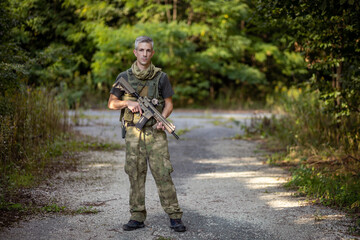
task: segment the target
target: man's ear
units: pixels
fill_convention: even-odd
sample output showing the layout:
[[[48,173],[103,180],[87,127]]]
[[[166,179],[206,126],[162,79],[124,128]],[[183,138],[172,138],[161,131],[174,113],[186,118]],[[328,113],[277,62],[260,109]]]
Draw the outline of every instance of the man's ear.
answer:
[[[136,49],[134,49],[133,52],[136,57]]]

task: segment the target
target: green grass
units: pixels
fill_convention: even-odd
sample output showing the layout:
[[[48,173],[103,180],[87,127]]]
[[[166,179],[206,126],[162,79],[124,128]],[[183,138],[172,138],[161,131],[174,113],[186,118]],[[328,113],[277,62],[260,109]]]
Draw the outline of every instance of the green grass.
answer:
[[[155,239],[158,240],[172,240],[172,238],[168,237],[159,236]]]
[[[229,128],[233,128],[233,125],[230,124],[234,121],[230,119],[229,119],[225,121],[215,120],[208,122],[212,124],[215,126],[221,126]]]
[[[185,128],[177,130],[176,129],[176,134],[179,136],[183,135],[189,132],[194,129],[200,128],[202,126],[194,126],[190,128]]]
[[[0,201],[0,209],[10,211],[24,211],[26,210],[26,206],[25,208],[21,203],[15,203],[3,201]]]
[[[40,208],[41,213],[42,212],[51,213],[59,213],[64,212],[66,211],[66,207],[64,206],[59,206],[56,204],[50,204]]]
[[[7,102],[7,108],[0,108],[1,115],[0,120],[0,155],[1,159],[0,166],[0,187],[5,191],[8,189],[31,186],[36,180],[34,173],[39,172],[49,163],[49,156],[56,155],[52,153],[51,149],[57,139],[61,138],[68,129],[67,116],[65,107],[45,90],[41,89],[27,89],[26,91],[13,94],[6,98],[0,97],[1,102]]]
[[[191,129],[185,128],[184,129],[180,129],[176,131],[176,134],[179,136],[183,135],[191,131],[189,130]]]
[[[123,150],[125,146],[121,144],[100,141],[95,138],[89,136],[85,136],[77,135],[72,134],[65,142],[61,142],[59,146],[65,147],[69,151],[73,152],[88,151],[106,151]]]
[[[210,114],[205,114],[207,115],[194,116],[196,115],[192,116],[178,116],[175,118],[182,119],[212,119],[219,120],[226,119],[225,117],[219,116],[213,116]]]
[[[44,206],[36,206],[31,204],[11,203],[4,203],[3,201],[1,208],[4,212],[4,210],[11,212],[13,211],[17,212],[36,213],[59,213],[75,215],[76,214],[95,214],[99,212],[99,210],[98,210],[92,206],[80,206],[79,208],[75,209],[70,209],[69,207],[65,206],[61,206],[56,203],[50,203],[50,202]]]
[[[75,211],[75,213],[80,214],[96,214],[100,211],[96,209],[92,206],[83,206],[79,208]]]
[[[328,206],[336,206],[351,212],[355,212],[359,211],[360,199],[360,189],[359,178],[351,173],[345,172],[341,173],[335,172],[335,173],[326,167],[322,168],[317,168],[304,165],[300,165],[292,170],[292,177],[286,186],[297,189],[299,192],[312,198],[316,198],[318,203]]]

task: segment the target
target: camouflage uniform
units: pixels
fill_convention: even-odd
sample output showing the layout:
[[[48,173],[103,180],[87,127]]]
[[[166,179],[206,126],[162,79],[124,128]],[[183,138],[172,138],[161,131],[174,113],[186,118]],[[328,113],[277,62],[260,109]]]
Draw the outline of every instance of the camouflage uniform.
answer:
[[[150,169],[155,180],[157,186],[161,204],[165,212],[173,219],[180,219],[182,216],[182,212],[178,204],[176,192],[170,173],[173,171],[168,150],[168,144],[165,131],[157,130],[150,127],[145,127],[141,132],[134,127],[127,127],[126,146],[126,155],[125,172],[128,174],[130,182],[130,204],[131,220],[142,222],[146,219],[145,198],[145,185],[147,170],[147,160],[149,163]]]
[[[126,155],[125,172],[128,174],[130,182],[130,206],[131,220],[135,220],[142,223],[146,218],[145,197],[145,184],[147,172],[147,162],[149,163],[150,169],[156,183],[162,207],[171,219],[181,219],[182,213],[178,203],[176,191],[170,174],[173,170],[168,149],[167,135],[164,131],[155,129],[151,127],[155,122],[154,119],[150,119],[143,129],[140,131],[133,126],[140,118],[139,113],[133,114],[126,108],[124,118],[126,121]],[[138,80],[128,69],[127,73],[128,81],[132,87],[138,91],[141,96],[147,96],[151,99],[156,98],[160,100],[159,110],[162,110],[162,105],[164,101],[158,93],[158,86],[161,72],[151,80],[144,81]],[[133,100],[130,95],[125,94],[122,100]]]

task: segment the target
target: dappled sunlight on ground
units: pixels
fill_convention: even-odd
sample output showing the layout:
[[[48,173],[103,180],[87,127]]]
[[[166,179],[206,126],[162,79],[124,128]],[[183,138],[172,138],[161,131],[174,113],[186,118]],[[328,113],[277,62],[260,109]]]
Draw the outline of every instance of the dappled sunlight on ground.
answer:
[[[200,159],[193,161],[196,162],[205,164],[209,163],[210,164],[225,164],[228,166],[233,166],[252,165],[261,165],[263,164],[259,161],[253,161],[256,160],[256,157],[244,157],[240,158],[234,157],[230,157],[232,158],[228,158],[210,159]]]
[[[251,189],[264,188],[264,186],[278,186],[281,184],[286,182],[285,179],[281,178],[277,177],[256,177],[252,178],[247,181],[248,187]]]

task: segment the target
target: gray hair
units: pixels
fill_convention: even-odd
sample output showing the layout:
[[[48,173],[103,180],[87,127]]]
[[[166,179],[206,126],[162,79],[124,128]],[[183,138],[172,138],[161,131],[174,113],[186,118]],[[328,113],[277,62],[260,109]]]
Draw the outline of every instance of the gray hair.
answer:
[[[145,42],[150,43],[151,43],[153,49],[154,45],[154,43],[152,39],[153,38],[151,38],[147,36],[140,36],[136,38],[135,43],[135,49],[137,49],[139,43]]]

